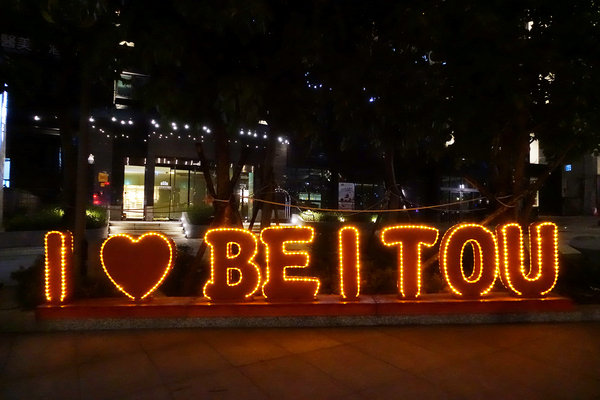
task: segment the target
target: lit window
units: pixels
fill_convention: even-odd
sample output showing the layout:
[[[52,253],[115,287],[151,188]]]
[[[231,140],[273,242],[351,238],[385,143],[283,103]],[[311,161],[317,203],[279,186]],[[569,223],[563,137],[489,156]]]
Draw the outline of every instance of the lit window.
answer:
[[[10,187],[10,166],[11,162],[10,158],[5,158],[4,163],[3,183],[3,187],[8,188]]]

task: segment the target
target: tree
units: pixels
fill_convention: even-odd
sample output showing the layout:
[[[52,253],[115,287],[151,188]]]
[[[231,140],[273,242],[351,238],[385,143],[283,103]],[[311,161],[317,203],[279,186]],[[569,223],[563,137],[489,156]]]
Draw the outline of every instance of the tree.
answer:
[[[129,40],[136,44],[130,57],[150,77],[140,91],[147,107],[155,109],[164,118],[188,121],[197,126],[206,125],[211,128],[210,143],[197,142],[196,147],[210,195],[214,198],[215,214],[213,225],[241,225],[234,190],[244,164],[253,156],[259,160],[264,190],[257,194],[265,200],[271,200],[275,187],[272,164],[277,135],[281,132],[291,132],[302,126],[303,108],[306,102],[302,56],[302,26],[311,9],[302,3],[255,1],[228,1],[211,4],[192,1],[131,3],[123,12]],[[267,120],[269,125],[269,141],[238,133],[255,127],[259,120]],[[270,205],[265,205],[263,211],[262,225],[269,225]],[[215,161],[216,182],[212,182],[212,173],[209,161],[211,154]],[[205,247],[201,247],[192,270],[199,262]],[[236,155],[235,167],[230,175],[230,168]],[[193,270],[188,276],[190,282],[194,281]]]
[[[39,2],[33,2],[14,0],[3,13],[11,27],[31,41],[32,53],[26,57],[6,59],[5,66],[9,73],[9,81],[22,98],[30,100],[37,98],[37,104],[51,114],[56,114],[60,131],[63,172],[62,199],[67,227],[74,232],[74,254],[76,271],[81,272],[85,261],[84,239],[87,199],[87,187],[88,129],[90,112],[99,99],[93,95],[93,89],[113,80],[115,71],[114,56],[117,47],[118,27],[116,22],[115,4],[107,0],[63,1],[50,0]],[[46,92],[37,85],[43,81],[55,82],[55,86]],[[47,59],[48,49],[54,49],[54,58]],[[42,58],[42,64],[35,65]]]
[[[242,141],[238,133],[241,128],[254,127],[259,119],[260,97],[256,96],[258,84],[256,55],[253,50],[253,44],[264,29],[264,19],[261,2],[238,3],[234,2],[223,2],[216,4],[199,3],[194,1],[177,2],[158,2],[132,3],[124,10],[128,39],[136,44],[131,57],[139,68],[151,77],[141,89],[141,96],[149,107],[155,107],[163,118],[189,121],[197,126],[206,125],[210,127],[216,165],[216,182],[212,182],[208,164],[207,146],[200,142],[196,145],[201,159],[208,190],[215,200],[215,219],[218,224],[241,224],[239,216],[234,205],[233,192],[242,167],[249,155],[249,143],[240,146],[234,174],[230,178],[230,167],[234,140]]]
[[[443,65],[428,58],[434,43],[429,30],[431,22],[425,15],[429,3],[393,4],[386,2],[352,2],[341,4],[326,4],[320,11],[320,25],[314,32],[321,36],[315,42],[314,60],[308,75],[315,88],[324,86],[326,90],[317,90],[317,97],[321,110],[317,116],[326,132],[319,137],[331,158],[334,172],[342,148],[363,147],[365,142],[370,143],[369,153],[377,155],[381,162],[374,165],[381,171],[388,193],[387,208],[395,209],[410,205],[401,188],[406,185],[407,176],[398,173],[399,166],[408,167],[411,163],[400,163],[399,159],[422,165],[425,161],[439,156],[448,137],[442,97]]]
[[[591,1],[582,0],[573,2],[503,2],[499,1],[479,2],[461,1],[441,3],[437,10],[439,43],[433,53],[434,57],[447,63],[447,80],[451,108],[449,119],[455,142],[451,148],[457,167],[480,192],[490,200],[494,210],[486,220],[517,219],[524,224],[529,220],[537,191],[565,158],[591,150],[598,142],[598,97],[593,88],[599,84],[597,59],[600,9]],[[547,167],[537,172],[528,169],[529,145],[532,140],[538,140],[548,162]]]

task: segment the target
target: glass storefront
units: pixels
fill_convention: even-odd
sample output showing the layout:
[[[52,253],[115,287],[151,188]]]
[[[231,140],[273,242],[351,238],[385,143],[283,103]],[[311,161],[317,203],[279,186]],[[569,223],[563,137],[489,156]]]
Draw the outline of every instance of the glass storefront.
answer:
[[[153,188],[153,208],[144,210],[144,182],[145,166],[138,166],[126,165],[125,170],[123,200],[123,211],[127,219],[144,219],[146,211],[151,214],[153,219],[162,220],[173,220],[181,218],[181,213],[190,206],[207,204],[207,193],[205,180],[202,172],[189,168],[184,168],[172,166],[156,166],[154,175]],[[242,219],[248,218],[252,212],[252,205],[248,198],[253,195],[253,173],[242,173],[237,194],[240,196],[240,210]]]
[[[171,167],[160,167],[155,167],[154,192],[154,219],[179,219],[182,212],[186,210],[189,206],[205,204],[206,196],[206,186],[203,173],[198,171],[187,169],[179,169]]]

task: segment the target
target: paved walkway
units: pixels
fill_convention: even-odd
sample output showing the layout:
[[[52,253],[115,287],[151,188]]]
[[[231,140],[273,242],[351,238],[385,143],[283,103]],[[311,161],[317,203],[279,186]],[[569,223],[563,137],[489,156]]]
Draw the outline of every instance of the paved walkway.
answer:
[[[574,324],[545,324],[305,329],[218,329],[73,332],[67,333],[5,334],[0,337],[0,399],[11,399],[343,399],[600,399],[600,323],[578,323]]]

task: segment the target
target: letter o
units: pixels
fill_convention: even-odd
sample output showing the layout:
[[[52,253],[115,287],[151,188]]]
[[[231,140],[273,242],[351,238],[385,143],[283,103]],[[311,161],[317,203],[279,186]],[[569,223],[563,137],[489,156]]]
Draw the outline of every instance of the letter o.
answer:
[[[465,297],[477,297],[487,294],[493,287],[498,271],[498,248],[495,235],[485,227],[477,224],[461,224],[454,226],[447,231],[443,238],[440,246],[439,261],[442,273],[448,285],[455,294]],[[469,243],[473,247],[474,261],[473,272],[469,277],[465,276],[462,260],[465,248]]]

